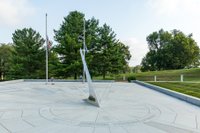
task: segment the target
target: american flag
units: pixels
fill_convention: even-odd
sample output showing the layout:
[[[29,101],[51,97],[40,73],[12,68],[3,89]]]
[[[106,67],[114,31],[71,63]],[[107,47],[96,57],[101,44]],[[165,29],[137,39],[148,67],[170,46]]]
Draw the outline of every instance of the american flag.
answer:
[[[47,50],[50,50],[52,45],[52,43],[49,39],[47,35]]]

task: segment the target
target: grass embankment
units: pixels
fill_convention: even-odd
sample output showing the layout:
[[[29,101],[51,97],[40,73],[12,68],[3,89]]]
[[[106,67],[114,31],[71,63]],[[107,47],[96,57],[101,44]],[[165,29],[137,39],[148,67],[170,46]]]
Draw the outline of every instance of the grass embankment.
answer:
[[[182,93],[193,96],[199,98],[200,98],[200,68],[192,68],[194,69],[190,69],[172,70],[158,71],[144,72],[133,74],[129,74],[129,76],[131,75],[136,77],[137,80],[144,81],[148,82],[148,83],[156,85],[161,87]],[[184,82],[180,82],[180,76],[181,74],[184,75]],[[151,82],[155,80],[154,79],[155,74],[157,77],[157,82]],[[163,82],[159,82],[160,81],[164,81]],[[152,81],[150,82],[147,81]],[[173,81],[171,82],[168,81]]]
[[[199,98],[200,98],[200,83],[196,83],[180,82],[148,82],[148,83],[162,87],[178,92],[193,96]]]
[[[144,72],[133,74],[128,74],[127,76],[131,75],[135,76],[137,80],[146,81],[154,81],[154,77],[156,74],[157,78],[157,81],[180,81],[180,75],[183,74],[184,76],[184,81],[199,81],[200,83],[200,68],[192,68],[194,69],[189,69],[173,70],[158,71]]]

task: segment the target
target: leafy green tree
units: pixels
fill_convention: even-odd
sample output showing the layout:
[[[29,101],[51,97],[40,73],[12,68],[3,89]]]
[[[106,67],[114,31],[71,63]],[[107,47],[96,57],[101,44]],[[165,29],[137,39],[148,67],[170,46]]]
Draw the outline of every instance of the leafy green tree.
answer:
[[[171,48],[170,50],[174,59],[171,63],[173,64],[173,68],[183,68],[191,65],[199,60],[199,48],[197,44],[192,37],[192,34],[191,34],[187,36],[182,33],[183,32],[177,31],[174,34],[173,32],[173,37],[174,39],[172,41],[173,46],[169,47]]]
[[[45,50],[43,46],[43,45],[45,41],[38,32],[37,32],[31,28],[25,28],[21,30],[19,30],[19,29],[14,32],[12,37],[13,41],[14,45],[13,43],[14,50],[12,60],[13,65],[12,66],[11,73],[13,74],[14,78],[40,78],[44,77],[45,73]]]
[[[142,69],[143,71],[150,70],[157,70],[176,69],[180,69],[191,66],[197,66],[197,65],[199,61],[199,48],[197,44],[192,37],[192,34],[188,35],[186,35],[180,31],[176,30],[174,30],[170,33],[161,29],[159,32],[154,32],[147,37],[148,47],[149,45],[149,50],[150,50],[143,59],[141,65],[142,63]]]
[[[134,73],[140,73],[141,71],[141,65],[138,65],[134,67],[133,66],[132,71]]]
[[[9,72],[11,65],[11,61],[12,53],[13,49],[12,44],[0,44],[0,70],[1,80],[3,80],[7,79],[6,77],[10,78],[7,76],[9,76]]]
[[[141,66],[142,64],[141,70],[144,71],[153,71],[157,70],[156,63],[156,54],[155,53],[157,52],[153,51],[149,51],[146,55],[142,60]]]

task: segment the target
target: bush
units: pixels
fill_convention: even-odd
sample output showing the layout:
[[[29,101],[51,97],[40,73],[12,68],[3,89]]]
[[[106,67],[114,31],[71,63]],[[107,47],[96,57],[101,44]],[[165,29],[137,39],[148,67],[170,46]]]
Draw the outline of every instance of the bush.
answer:
[[[130,80],[136,80],[136,77],[132,75],[130,75],[130,77],[129,75],[127,79],[129,83],[130,82],[132,81]]]

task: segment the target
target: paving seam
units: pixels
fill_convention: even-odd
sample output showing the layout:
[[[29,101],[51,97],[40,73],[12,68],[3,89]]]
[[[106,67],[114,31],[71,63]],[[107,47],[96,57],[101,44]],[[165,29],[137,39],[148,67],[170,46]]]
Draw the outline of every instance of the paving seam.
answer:
[[[195,115],[196,128],[197,130],[198,128],[198,124],[197,115]]]
[[[12,133],[6,126],[1,123],[0,122],[0,126],[1,126],[7,131],[10,133]]]
[[[96,127],[96,123],[99,116],[99,112],[98,110],[98,114],[97,114],[94,126],[93,131],[92,133],[95,133]]]

